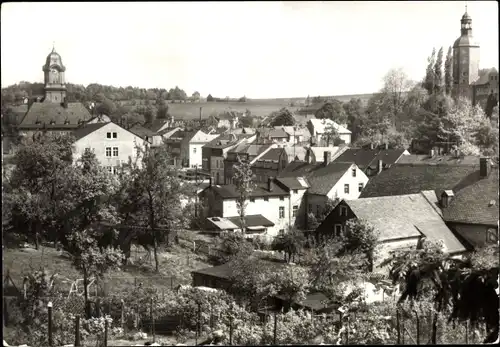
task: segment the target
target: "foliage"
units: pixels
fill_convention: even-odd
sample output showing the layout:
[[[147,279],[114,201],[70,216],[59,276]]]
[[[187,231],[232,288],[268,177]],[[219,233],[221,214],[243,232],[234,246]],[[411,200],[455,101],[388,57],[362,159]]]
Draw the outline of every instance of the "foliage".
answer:
[[[452,50],[451,46],[450,46],[447,53],[444,65],[445,74],[444,77],[445,95],[451,95],[453,86],[453,61]]]
[[[292,259],[292,257],[295,258],[295,255],[299,255],[303,248],[306,240],[303,232],[297,229],[292,227],[283,235],[277,237],[273,240],[272,245],[272,250],[281,251],[285,253],[285,259],[289,264]]]
[[[119,212],[125,223],[140,226],[146,228],[141,237],[141,244],[145,246],[151,246],[154,252],[155,266],[155,271],[159,272],[159,262],[157,252],[159,244],[170,240],[168,236],[174,232],[180,227],[182,215],[181,207],[178,202],[182,193],[181,184],[178,178],[175,167],[170,166],[170,155],[166,146],[162,146],[155,148],[139,148],[141,163],[131,163],[130,173],[121,177],[121,194],[119,198]],[[167,231],[159,231],[160,227]]]
[[[97,105],[95,110],[98,116],[99,115],[104,115],[111,116],[116,110],[116,106],[112,101],[105,97],[104,96],[98,105]]]
[[[487,100],[485,109],[485,113],[487,117],[492,119],[492,117],[495,107],[498,115],[498,104],[497,95],[493,93],[490,93]],[[498,116],[497,119],[498,121]]]
[[[436,57],[436,51],[434,47],[431,55],[428,59],[428,64],[426,70],[426,74],[423,86],[427,91],[429,95],[433,94],[435,89],[434,85],[435,83],[435,74],[434,76],[435,71],[434,69]]]
[[[235,258],[243,258],[247,257],[251,255],[253,251],[253,247],[251,243],[245,239],[244,235],[240,232],[225,232],[221,234],[217,243],[220,251],[216,259],[218,263],[222,264],[226,263]]]
[[[390,69],[384,77],[384,85],[381,91],[382,97],[382,105],[381,111],[391,115],[390,124],[397,127],[399,130],[406,100],[406,94],[414,87],[414,83],[409,78],[402,68]],[[379,132],[383,133],[385,132],[381,131]]]
[[[308,222],[307,222],[309,231],[310,230],[316,230],[319,225],[320,225],[336,206],[340,200],[337,198],[333,199],[328,199],[324,206],[319,215],[315,214],[311,212],[308,215]]]
[[[283,108],[278,111],[272,113],[270,116],[272,120],[270,124],[272,126],[294,126],[295,124],[295,119],[292,113],[286,108]]]
[[[239,97],[238,102],[246,102],[247,100],[246,96],[244,96],[240,98]]]
[[[207,99],[206,97],[207,102],[212,102],[214,101],[214,97],[210,94],[208,94]]]
[[[444,92],[443,70],[443,47],[441,47],[438,52],[434,67],[434,93],[436,94],[440,94]]]
[[[360,253],[366,256],[368,263],[368,271],[372,271],[374,263],[375,249],[378,243],[378,234],[373,227],[366,222],[360,219],[356,219],[352,220],[347,220],[345,231],[341,236],[342,244],[342,248],[340,252],[340,255],[348,253]]]
[[[342,102],[336,99],[326,102],[321,108],[316,111],[315,116],[316,118],[321,119],[325,118],[330,119],[334,121],[339,124],[343,124],[347,123],[347,115]]]
[[[245,233],[246,227],[245,213],[248,199],[256,184],[253,181],[253,174],[250,162],[244,161],[238,156],[238,163],[233,166],[233,180],[238,196],[236,200],[237,209],[240,216],[241,229]]]

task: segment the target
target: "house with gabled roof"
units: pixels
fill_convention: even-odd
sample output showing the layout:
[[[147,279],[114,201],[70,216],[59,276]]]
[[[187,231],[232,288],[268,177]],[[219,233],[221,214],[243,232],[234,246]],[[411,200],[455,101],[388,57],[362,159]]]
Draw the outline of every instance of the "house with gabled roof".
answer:
[[[334,159],[334,161],[347,162],[353,162],[369,177],[375,176],[387,168],[396,163],[406,155],[410,154],[406,149],[392,149],[385,145],[377,147],[373,145],[367,148],[348,148]]]
[[[285,168],[288,163],[284,160],[280,160],[287,157],[283,154],[286,151],[282,148],[273,148],[268,151],[257,159],[251,167],[253,172],[255,176],[256,182],[261,182],[266,183],[269,177],[277,177],[281,171]]]
[[[299,209],[305,214],[303,221],[302,227],[307,226],[307,214],[311,213],[317,216],[321,215],[325,206],[329,200],[333,200],[347,198],[354,199],[358,198],[369,179],[354,163],[331,161],[331,152],[324,152],[324,161],[319,163],[299,161],[295,161],[289,164],[280,174],[278,178],[300,177],[304,178],[309,186]]]
[[[78,160],[86,150],[92,151],[101,165],[107,168],[110,173],[116,174],[121,166],[129,163],[129,158],[136,162],[140,165],[140,160],[136,160],[140,157],[140,152],[137,148],[143,148],[147,143],[142,138],[117,124],[111,122],[106,123],[99,123],[87,124],[73,131],[73,137],[75,138],[74,147],[74,161]]]
[[[395,250],[416,247],[420,240],[424,238],[437,242],[442,242],[444,250],[452,255],[459,255],[466,251],[465,247],[455,235],[447,226],[438,211],[423,193],[367,198],[352,200],[344,199],[336,206],[315,231],[317,239],[334,238],[339,238],[345,231],[347,227],[346,223],[348,220],[359,219],[373,227],[378,235],[379,244],[376,251],[377,257],[375,261],[375,266],[389,256],[390,252]]]
[[[335,130],[338,137],[344,144],[351,144],[351,131],[347,129],[344,125],[340,125],[330,119],[312,119],[308,121],[307,126],[310,132],[312,138],[316,144],[320,145],[334,145],[333,141],[329,141],[326,134],[329,132],[329,128],[333,128]],[[330,142],[330,144],[326,143]]]
[[[256,144],[277,144],[283,146],[290,141],[290,137],[288,133],[281,128],[260,128],[256,130],[257,136]]]
[[[234,147],[227,152],[227,155],[224,161],[224,178],[226,184],[233,182],[233,166],[237,164],[239,159],[249,162],[252,165],[260,158],[272,149],[279,147],[275,144],[263,144],[261,145],[253,143],[249,143],[245,142],[238,145],[239,146]]]

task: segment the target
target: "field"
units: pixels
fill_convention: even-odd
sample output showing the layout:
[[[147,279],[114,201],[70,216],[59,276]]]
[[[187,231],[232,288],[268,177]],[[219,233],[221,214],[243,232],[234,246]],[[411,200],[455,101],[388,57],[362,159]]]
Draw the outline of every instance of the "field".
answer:
[[[207,118],[213,113],[220,113],[225,110],[230,109],[245,113],[247,109],[251,111],[252,115],[263,117],[267,116],[274,111],[276,111],[283,107],[287,107],[293,112],[298,110],[301,106],[292,107],[289,105],[293,102],[297,104],[305,102],[305,98],[281,98],[279,99],[252,99],[245,102],[210,102],[188,103],[173,103],[169,104],[169,112],[177,119],[196,119],[200,117],[200,107],[202,107],[202,119]],[[364,106],[373,94],[357,94],[355,95],[343,95],[330,97],[346,103],[353,98],[360,98]]]

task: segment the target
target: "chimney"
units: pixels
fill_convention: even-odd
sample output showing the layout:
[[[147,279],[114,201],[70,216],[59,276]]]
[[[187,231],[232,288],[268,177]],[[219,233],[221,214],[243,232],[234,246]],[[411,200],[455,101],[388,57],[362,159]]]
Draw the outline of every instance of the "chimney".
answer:
[[[434,149],[431,149],[429,153],[429,157],[432,158],[435,156],[435,152]]]
[[[490,158],[488,157],[481,157],[480,160],[480,177],[483,178],[487,177],[489,175],[490,167]]]
[[[273,177],[269,177],[268,180],[268,191],[271,192],[273,191],[274,182],[273,181]]]
[[[383,164],[382,160],[378,160],[377,169],[377,174],[381,173],[383,169]]]
[[[371,150],[375,149],[375,145],[372,141],[372,143],[370,143],[370,148]]]
[[[326,166],[330,164],[331,160],[331,152],[327,151],[325,151],[324,154],[324,166]]]
[[[209,187],[213,186],[212,185],[212,183],[213,179],[212,176],[209,176]]]
[[[388,143],[385,143],[384,145],[384,149],[387,150],[389,149],[389,147]]]
[[[308,164],[311,164],[312,162],[312,150],[309,148],[308,147],[306,154],[306,160]]]
[[[447,208],[449,205],[454,196],[454,194],[452,190],[446,190],[442,192],[441,197],[441,207],[443,208]]]

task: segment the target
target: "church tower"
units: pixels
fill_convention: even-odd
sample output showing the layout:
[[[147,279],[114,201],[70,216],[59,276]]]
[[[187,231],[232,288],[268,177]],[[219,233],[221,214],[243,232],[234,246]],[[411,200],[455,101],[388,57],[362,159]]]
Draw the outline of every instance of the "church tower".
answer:
[[[63,66],[61,57],[53,48],[51,53],[47,56],[45,65],[43,67],[44,75],[45,93],[45,97],[44,102],[59,103],[63,103],[66,97],[65,72],[65,67]]]
[[[474,39],[472,33],[472,20],[467,12],[467,8],[461,20],[461,35],[455,42],[453,46],[453,96],[456,98],[461,97],[466,97],[472,100],[472,84],[479,78],[479,58],[480,46]]]

